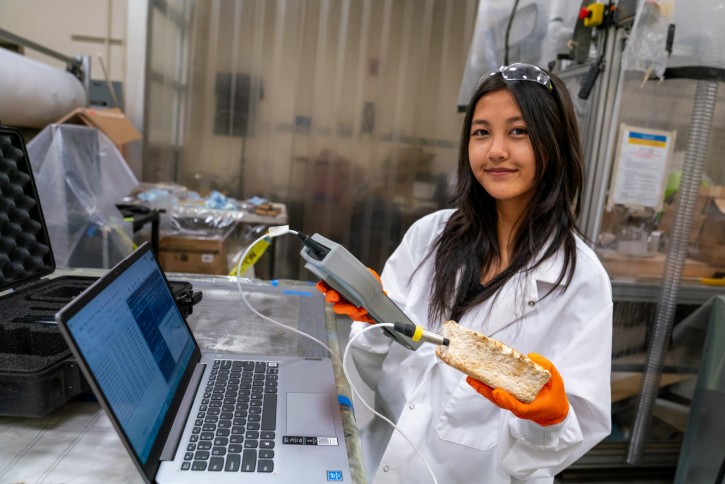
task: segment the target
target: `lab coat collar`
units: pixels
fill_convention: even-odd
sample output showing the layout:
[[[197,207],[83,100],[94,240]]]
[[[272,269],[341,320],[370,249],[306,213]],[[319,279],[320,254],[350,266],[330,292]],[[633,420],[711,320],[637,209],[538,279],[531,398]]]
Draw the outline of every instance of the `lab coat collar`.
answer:
[[[553,256],[546,260],[530,271],[532,277],[535,281],[544,282],[552,285],[556,284],[560,273],[564,265],[564,253],[562,249],[559,249]],[[563,281],[559,282],[559,285],[563,284],[566,278]],[[539,261],[541,254],[537,258]]]
[[[494,336],[497,332],[518,321],[537,310],[540,300],[550,291],[557,280],[563,266],[563,251],[559,250],[556,254],[532,269],[521,272],[513,277],[491,300],[462,318],[462,323],[466,326],[489,336]]]

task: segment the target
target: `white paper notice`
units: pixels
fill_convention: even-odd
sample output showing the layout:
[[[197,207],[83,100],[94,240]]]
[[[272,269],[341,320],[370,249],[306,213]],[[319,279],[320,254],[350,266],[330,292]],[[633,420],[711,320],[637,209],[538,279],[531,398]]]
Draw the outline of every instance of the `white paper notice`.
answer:
[[[676,131],[659,131],[622,125],[620,132],[620,142],[615,168],[614,188],[611,193],[609,208],[614,204],[648,207],[659,209],[661,205],[667,173],[668,164],[674,144]]]

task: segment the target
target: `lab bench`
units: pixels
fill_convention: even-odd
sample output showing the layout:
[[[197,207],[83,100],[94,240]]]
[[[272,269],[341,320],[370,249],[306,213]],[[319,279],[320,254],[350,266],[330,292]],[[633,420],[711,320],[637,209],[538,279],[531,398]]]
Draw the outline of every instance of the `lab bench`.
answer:
[[[88,482],[103,479],[109,482],[143,482],[106,415],[90,393],[85,393],[42,418],[0,417],[0,482]],[[313,357],[329,356],[327,351],[315,342],[259,318],[244,304],[233,277],[174,273],[167,276],[173,279],[191,282],[195,291],[202,291],[203,298],[194,308],[188,320],[202,351]],[[281,281],[274,285],[268,282],[244,280],[242,287],[251,305],[260,312],[288,326],[294,327],[323,341],[342,359],[334,315],[322,296],[308,283],[297,281]],[[351,407],[341,405],[343,423],[353,482],[366,483],[359,433]],[[352,397],[341,367],[333,357],[333,365],[339,394],[351,401]],[[56,271],[55,275],[102,275],[102,270],[71,269]]]

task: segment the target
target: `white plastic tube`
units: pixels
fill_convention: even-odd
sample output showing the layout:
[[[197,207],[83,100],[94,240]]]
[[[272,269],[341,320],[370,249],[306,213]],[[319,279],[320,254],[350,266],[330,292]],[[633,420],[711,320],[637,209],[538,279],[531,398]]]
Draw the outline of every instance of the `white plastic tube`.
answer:
[[[0,122],[6,125],[33,128],[41,128],[58,120],[74,109],[86,105],[86,94],[81,81],[69,73],[4,49],[0,49],[0,110]]]

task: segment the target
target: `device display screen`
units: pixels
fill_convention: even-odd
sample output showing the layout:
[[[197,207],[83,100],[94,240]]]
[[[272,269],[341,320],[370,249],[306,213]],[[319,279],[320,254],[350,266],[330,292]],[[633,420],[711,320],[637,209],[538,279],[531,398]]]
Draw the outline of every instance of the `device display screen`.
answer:
[[[148,251],[117,277],[67,322],[67,326],[111,409],[142,463],[146,463],[154,442],[194,351],[195,342],[152,253]]]

